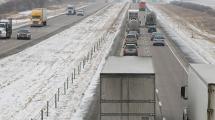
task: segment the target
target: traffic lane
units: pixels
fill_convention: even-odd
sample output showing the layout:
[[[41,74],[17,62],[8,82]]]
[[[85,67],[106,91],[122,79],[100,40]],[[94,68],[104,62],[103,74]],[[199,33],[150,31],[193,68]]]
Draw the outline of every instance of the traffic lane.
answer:
[[[181,86],[183,86],[187,79],[187,74],[186,72],[170,50],[167,46],[163,47],[157,46],[151,46],[150,50],[152,54],[156,75],[156,84],[157,88],[159,91],[158,95],[160,100],[162,103],[162,112],[164,116],[165,116],[167,120],[182,120],[182,117],[183,109],[185,105],[185,100],[181,99],[180,92]]]
[[[156,87],[159,91],[158,94],[158,98],[162,103],[162,107],[161,109],[164,116],[165,117],[169,120],[182,120],[182,115],[183,109],[186,103],[180,96],[180,89],[186,82],[187,78],[187,74],[176,57],[174,55],[170,49],[169,46],[155,46],[151,45],[153,44],[151,40],[150,41],[151,35],[152,34],[148,33],[147,34],[147,29],[141,29],[141,33],[142,33],[140,38],[138,41],[138,47],[139,45],[138,51],[138,55],[141,56],[152,56],[154,66],[156,74]],[[156,115],[160,115],[161,112],[159,108]]]
[[[62,31],[70,27],[77,22],[97,11],[105,6],[105,3],[98,2],[100,3],[94,3],[89,5],[86,9],[85,16],[79,16],[73,15],[75,16],[62,15],[49,19],[47,23],[49,25],[42,27],[32,27],[32,28],[29,26],[22,27],[18,29],[14,30],[13,29],[13,34],[11,39],[1,39],[0,42],[0,58],[5,57],[9,55],[13,54],[22,50],[39,42],[52,36],[57,33]],[[20,29],[26,29],[30,29],[32,33],[32,39],[30,40],[17,40],[16,37],[17,31]]]

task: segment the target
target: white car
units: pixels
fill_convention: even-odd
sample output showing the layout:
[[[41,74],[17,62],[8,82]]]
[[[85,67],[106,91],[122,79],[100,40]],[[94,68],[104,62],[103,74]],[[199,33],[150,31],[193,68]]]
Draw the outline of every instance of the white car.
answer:
[[[153,46],[165,46],[165,40],[164,42],[165,38],[161,35],[157,36],[154,36],[153,41]]]
[[[76,11],[77,16],[84,16],[84,10],[82,9]]]

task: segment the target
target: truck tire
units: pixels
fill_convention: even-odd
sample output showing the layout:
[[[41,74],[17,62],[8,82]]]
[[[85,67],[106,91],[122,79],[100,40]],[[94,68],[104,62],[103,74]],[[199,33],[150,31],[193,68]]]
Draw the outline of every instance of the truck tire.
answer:
[[[183,114],[183,120],[188,120],[190,119]]]
[[[44,23],[43,21],[43,25],[46,26],[47,24],[46,20]]]

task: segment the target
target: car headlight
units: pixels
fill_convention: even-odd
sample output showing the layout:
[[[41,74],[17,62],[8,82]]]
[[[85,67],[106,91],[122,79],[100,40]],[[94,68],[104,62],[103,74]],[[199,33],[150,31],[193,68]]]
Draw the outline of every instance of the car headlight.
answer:
[[[1,31],[1,34],[6,34],[6,31]]]

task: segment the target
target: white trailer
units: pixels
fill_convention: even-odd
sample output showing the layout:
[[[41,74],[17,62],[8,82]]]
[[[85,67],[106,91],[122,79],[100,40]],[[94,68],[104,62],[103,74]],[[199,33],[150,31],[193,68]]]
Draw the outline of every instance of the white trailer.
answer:
[[[155,120],[155,107],[156,103],[155,96],[155,74],[152,62],[152,57],[123,56],[119,57],[113,56],[108,58],[106,63],[100,75],[100,120]]]
[[[181,94],[184,99],[188,99],[188,104],[187,108],[185,108],[183,115],[183,119],[186,120],[215,120],[215,116],[214,112],[215,108],[215,65],[205,64],[191,64],[190,67],[188,77],[188,86],[186,86],[182,87],[181,92]],[[187,91],[188,95],[186,93]]]
[[[129,9],[128,12],[128,20],[134,19],[139,21],[139,10],[137,9]]]

